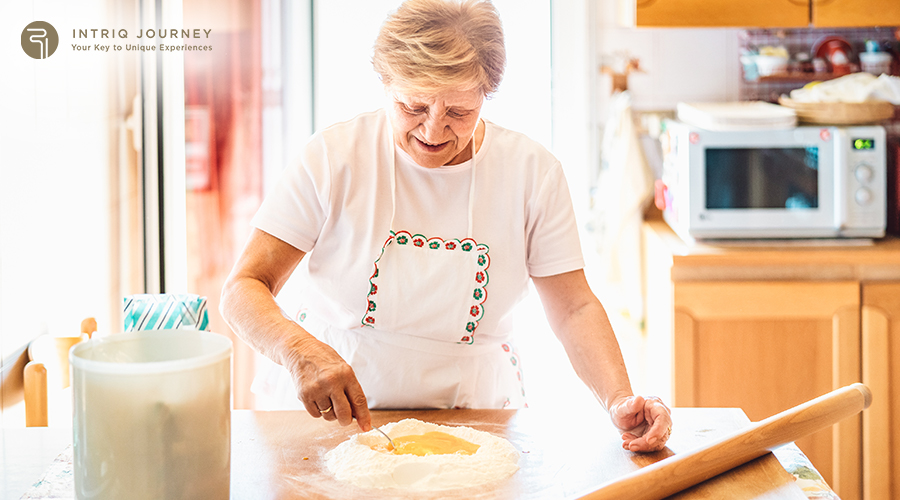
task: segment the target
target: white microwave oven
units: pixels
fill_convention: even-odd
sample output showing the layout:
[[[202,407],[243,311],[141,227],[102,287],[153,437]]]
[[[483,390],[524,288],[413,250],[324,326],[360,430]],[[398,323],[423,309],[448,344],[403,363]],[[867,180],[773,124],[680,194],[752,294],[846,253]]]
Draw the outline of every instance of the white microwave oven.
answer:
[[[880,126],[802,126],[779,129],[712,131],[699,128],[677,121],[667,121],[661,140],[663,151],[663,170],[661,180],[657,182],[656,201],[669,225],[684,239],[791,238],[876,238],[884,236],[886,223],[886,153],[885,130]]]

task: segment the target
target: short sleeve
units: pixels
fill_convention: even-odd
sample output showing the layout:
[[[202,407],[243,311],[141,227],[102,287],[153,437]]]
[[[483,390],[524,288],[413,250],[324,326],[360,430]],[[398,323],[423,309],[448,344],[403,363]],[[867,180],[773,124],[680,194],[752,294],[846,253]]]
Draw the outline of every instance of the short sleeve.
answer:
[[[331,183],[327,150],[321,135],[317,134],[311,138],[305,147],[299,160],[283,170],[277,183],[271,192],[267,195],[259,209],[251,221],[251,225],[305,252],[310,252],[314,247],[327,217],[327,209]]]
[[[527,268],[530,275],[536,277],[550,276],[584,268],[584,262],[574,210],[569,190],[561,165],[557,162],[547,173],[539,186],[536,197],[530,203],[526,226]]]

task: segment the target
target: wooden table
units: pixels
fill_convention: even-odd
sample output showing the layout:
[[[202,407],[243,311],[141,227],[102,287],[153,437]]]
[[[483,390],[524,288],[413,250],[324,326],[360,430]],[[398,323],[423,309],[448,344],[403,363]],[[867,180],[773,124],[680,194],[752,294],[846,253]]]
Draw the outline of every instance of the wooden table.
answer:
[[[379,498],[552,499],[575,498],[593,490],[605,482],[671,455],[701,446],[750,423],[741,409],[675,408],[673,416],[673,434],[665,450],[651,454],[635,454],[621,449],[621,439],[602,410],[586,415],[552,414],[536,410],[458,410],[373,412],[373,425],[381,425],[408,417],[446,425],[462,425],[504,436],[521,452],[520,470],[508,480],[493,486],[426,494],[411,494],[407,491],[362,489],[335,480],[324,466],[324,454],[357,432],[356,425],[345,427],[312,418],[304,412],[234,411],[232,423],[232,498],[315,499],[370,499]],[[743,499],[807,499],[772,453],[672,497],[680,499],[714,498]]]
[[[341,427],[335,423],[313,418],[301,411],[262,411],[234,410],[232,417],[231,499],[353,499],[398,498],[437,499],[557,499],[574,498],[591,491],[605,482],[671,455],[701,446],[748,424],[749,420],[740,409],[678,408],[673,410],[673,433],[666,449],[655,454],[635,454],[621,449],[619,435],[612,427],[606,414],[599,407],[593,414],[551,414],[538,409],[499,410],[373,411],[373,424],[381,425],[408,417],[448,425],[464,425],[506,437],[521,453],[518,471],[508,480],[489,487],[423,494],[411,494],[406,491],[361,489],[335,480],[324,466],[324,454],[357,432],[357,426]],[[0,469],[4,484],[0,490],[2,498],[17,499],[47,471],[54,459],[71,441],[71,429],[28,428],[24,429],[4,429],[0,437]],[[784,499],[807,500],[805,495],[773,455],[769,454],[672,497],[679,499],[719,498],[780,500]],[[69,474],[69,483],[60,489],[74,490]]]

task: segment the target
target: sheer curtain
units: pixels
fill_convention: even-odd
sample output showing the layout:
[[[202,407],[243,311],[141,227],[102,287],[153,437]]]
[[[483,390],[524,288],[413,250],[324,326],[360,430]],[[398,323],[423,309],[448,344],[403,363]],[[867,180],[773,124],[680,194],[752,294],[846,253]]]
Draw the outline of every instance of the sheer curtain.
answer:
[[[113,27],[137,33],[140,0],[85,0],[72,9],[68,3],[33,0],[18,2],[0,2],[0,30],[12,37],[36,19],[51,21],[59,35],[58,49],[44,61],[26,57],[19,43],[0,44],[0,59],[4,63],[0,85],[0,228],[0,408],[0,427],[23,428],[25,423],[22,374],[28,343],[41,335],[78,336],[80,322],[88,316],[96,318],[100,335],[122,330],[122,295],[141,291],[144,287],[140,184],[140,126],[133,121],[135,107],[140,108],[140,54],[122,51],[99,54],[74,51],[70,45],[86,41],[73,36],[71,27]],[[52,392],[50,426],[71,427],[71,414],[54,420]]]

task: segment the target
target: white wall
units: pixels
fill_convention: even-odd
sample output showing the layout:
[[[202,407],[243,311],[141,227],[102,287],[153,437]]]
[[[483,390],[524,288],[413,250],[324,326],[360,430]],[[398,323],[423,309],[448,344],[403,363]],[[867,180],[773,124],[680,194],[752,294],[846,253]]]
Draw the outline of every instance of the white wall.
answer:
[[[617,25],[618,0],[597,0],[595,24],[597,31],[595,48],[598,68],[605,57],[624,52],[638,58],[643,72],[631,74],[629,84],[635,110],[673,109],[678,101],[713,101],[738,100],[740,76],[738,54],[738,29],[698,28],[625,28]],[[600,94],[600,117],[603,117],[605,96],[609,95],[611,88],[609,77],[603,76],[598,79],[597,90]]]
[[[620,0],[587,0],[593,2],[593,13],[591,49],[593,58],[591,100],[593,126],[592,169],[595,177],[589,185],[595,185],[600,169],[600,141],[608,118],[612,82],[611,77],[600,72],[600,67],[605,63],[620,71],[624,56],[639,59],[641,71],[629,75],[628,84],[633,111],[673,111],[679,101],[720,101],[739,100],[740,72],[738,56],[738,30],[706,28],[638,28],[622,27],[617,23]],[[597,250],[601,243],[607,248],[636,242],[632,239],[624,241],[620,238],[610,245],[600,236],[592,234],[589,238],[597,238],[598,246],[586,250],[587,259],[594,258],[595,266],[589,265],[587,271],[593,285],[597,285],[615,327],[634,389],[638,393],[659,395],[669,402],[671,383],[668,375],[652,368],[661,364],[650,355],[656,351],[649,349],[634,311],[639,302],[632,298],[636,288],[632,284],[641,280],[640,272],[629,266],[628,283],[612,283],[605,270],[611,268],[619,269],[622,260],[609,261],[611,254],[600,254]],[[613,212],[597,211],[607,216]],[[623,311],[631,313],[627,320]],[[616,168],[625,168],[621,163]]]
[[[110,140],[113,114],[110,103],[111,87],[108,77],[109,54],[73,52],[70,47],[72,26],[107,26],[106,0],[85,0],[74,2],[55,0],[0,2],[0,65],[3,73],[0,79],[0,256],[0,358],[9,363],[11,355],[39,334],[78,335],[80,321],[87,316],[96,316],[102,328],[110,329],[111,251],[110,232],[112,203],[108,181],[110,166],[115,154]],[[56,53],[44,60],[31,59],[20,49],[19,36],[27,24],[40,19],[55,26],[61,39]],[[8,412],[3,413],[2,426],[14,425]]]

